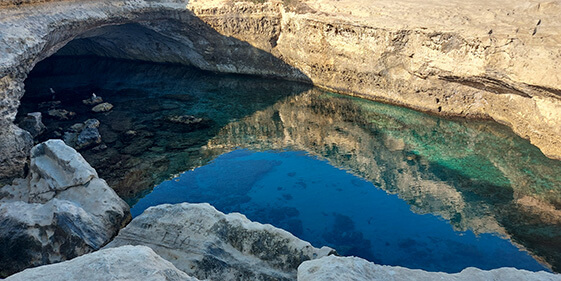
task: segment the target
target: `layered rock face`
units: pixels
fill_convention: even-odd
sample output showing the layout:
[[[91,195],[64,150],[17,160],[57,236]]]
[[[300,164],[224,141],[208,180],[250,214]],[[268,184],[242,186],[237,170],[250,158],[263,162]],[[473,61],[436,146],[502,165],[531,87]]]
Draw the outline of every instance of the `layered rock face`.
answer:
[[[399,104],[439,114],[490,118],[508,125],[518,134],[528,139],[550,157],[561,158],[561,108],[559,63],[561,59],[558,13],[561,9],[556,3],[520,2],[503,1],[490,3],[453,1],[445,4],[438,1],[429,1],[421,5],[404,1],[373,4],[367,1],[341,1],[327,0],[251,2],[217,0],[213,1],[193,1],[185,8],[185,2],[162,1],[60,2],[0,9],[0,26],[6,35],[0,40],[0,49],[5,50],[0,60],[0,127],[15,138],[14,131],[6,130],[13,121],[23,90],[23,80],[35,63],[52,54],[73,39],[77,39],[60,52],[65,55],[90,54],[121,58],[189,64],[208,70],[234,73],[255,74],[309,82],[331,90]],[[0,159],[5,164],[3,177],[19,174],[23,166],[20,156]]]
[[[67,261],[55,264],[29,269],[11,276],[6,279],[7,281],[46,280],[44,281],[61,280],[89,280],[93,281],[122,280],[139,280],[154,281],[158,280],[177,281],[194,281],[198,280],[179,270],[172,264],[156,254],[153,250],[148,247],[142,246],[124,246],[122,247],[105,249]]]
[[[224,1],[191,1],[189,6],[199,18],[223,34],[247,41],[276,55],[305,74],[315,85],[339,92],[403,105],[440,114],[490,118],[508,125],[518,134],[528,139],[550,157],[561,158],[561,79],[558,63],[561,59],[560,47],[561,35],[558,31],[559,21],[555,16],[561,9],[557,3],[542,4],[532,1],[521,3],[502,1],[491,3],[453,1],[445,4],[440,1],[421,3],[402,1],[373,4],[369,1],[342,1],[316,0],[312,1],[292,1],[290,5],[280,7],[281,21],[278,33],[270,36],[271,46],[265,46],[263,38],[256,39],[253,31],[266,24],[263,14],[254,10],[260,6],[240,3],[228,4]],[[251,24],[261,18],[260,24]]]
[[[60,140],[50,140],[34,147],[31,151],[31,163],[28,178],[15,180],[13,184],[2,187],[0,193],[0,275],[8,275],[28,267],[62,261],[99,249],[114,236],[129,216],[129,208],[104,181],[98,177],[96,171],[73,149],[67,146]]]
[[[167,204],[149,208],[126,227],[120,231],[119,235],[105,247],[116,247],[124,245],[143,245],[148,246],[165,259],[171,261],[176,267],[192,276],[202,279],[217,280],[292,280],[296,278],[297,268],[303,261],[319,258],[335,252],[331,248],[325,247],[319,249],[283,230],[251,221],[239,213],[223,214],[208,204],[193,204],[184,203],[175,205]]]
[[[305,262],[300,265],[298,269],[298,281],[332,281],[339,280],[360,281],[362,280],[379,281],[434,280],[474,281],[495,280],[511,280],[546,281],[561,280],[561,276],[543,272],[531,272],[524,270],[519,270],[512,268],[503,268],[487,271],[474,268],[468,268],[456,274],[452,274],[437,272],[428,272],[421,270],[415,270],[394,266],[386,266],[378,265],[356,257],[341,257],[330,256],[319,259]]]

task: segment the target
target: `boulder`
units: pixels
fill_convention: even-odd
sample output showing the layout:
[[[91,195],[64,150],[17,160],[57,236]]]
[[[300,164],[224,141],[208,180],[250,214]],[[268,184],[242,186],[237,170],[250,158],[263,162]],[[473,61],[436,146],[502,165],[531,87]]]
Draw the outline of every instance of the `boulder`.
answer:
[[[141,215],[137,217],[110,243],[105,247],[116,247],[124,245],[147,245],[165,259],[173,263],[176,267],[190,275],[200,279],[219,280],[296,280],[297,267],[304,261],[322,257],[335,252],[331,248],[325,247],[319,249],[283,230],[248,220],[244,215],[237,213],[223,214],[208,204],[195,204],[183,203],[174,205],[166,204],[149,208]]]
[[[42,122],[42,117],[41,112],[34,112],[32,113],[28,113],[26,117],[18,124],[19,127],[29,132],[32,136],[34,138],[38,136],[43,133],[46,128],[44,124]]]
[[[137,280],[154,281],[158,280],[177,281],[194,281],[198,280],[177,269],[174,265],[160,257],[150,248],[143,246],[124,246],[122,247],[101,250],[94,253],[87,254],[65,262],[28,269],[8,277],[6,281],[20,281],[34,280],[38,281],[65,280],[103,281],[116,280]]]
[[[18,179],[11,184],[0,188],[0,276],[5,276],[29,267],[62,261],[99,249],[111,239],[129,217],[129,207],[103,180],[99,178],[96,171],[72,148],[67,146],[60,140],[49,140],[34,147],[31,152],[31,161],[28,178]]]
[[[51,117],[60,120],[68,120],[74,118],[76,115],[76,113],[71,111],[68,111],[64,109],[51,109],[46,113]]]
[[[109,103],[105,102],[100,104],[99,104],[93,107],[92,110],[94,112],[105,112],[110,111],[113,107],[113,105]]]
[[[34,203],[44,203],[53,198],[56,193],[72,187],[88,184],[93,179],[98,177],[97,172],[88,164],[84,158],[73,149],[59,140],[50,140],[43,143],[36,145],[31,151],[29,202]]]
[[[396,266],[388,266],[378,265],[356,257],[344,257],[328,256],[319,259],[307,261],[301,264],[298,269],[298,281],[324,281],[337,280],[360,281],[364,280],[373,281],[399,281],[432,280],[469,281],[504,280],[547,281],[561,280],[561,275],[544,272],[533,272],[511,268],[501,268],[487,271],[475,268],[467,268],[458,273],[452,274],[440,272],[429,272],[417,269],[412,269]]]

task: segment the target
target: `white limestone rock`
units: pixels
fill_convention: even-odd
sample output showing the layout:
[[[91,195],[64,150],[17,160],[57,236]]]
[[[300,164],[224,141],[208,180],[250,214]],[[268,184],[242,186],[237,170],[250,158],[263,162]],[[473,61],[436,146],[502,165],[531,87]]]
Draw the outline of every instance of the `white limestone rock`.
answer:
[[[51,265],[47,265],[29,269],[13,275],[7,278],[6,281],[20,281],[34,280],[38,281],[71,280],[95,281],[124,280],[132,280],[155,281],[159,280],[178,281],[194,281],[198,280],[177,269],[174,265],[157,255],[153,250],[148,247],[142,246],[124,246],[121,247],[102,250],[67,261]]]
[[[303,262],[298,269],[298,281],[364,281],[362,280],[374,281],[378,280],[383,281],[450,280],[457,281],[484,281],[493,280],[497,281],[504,280],[547,281],[561,280],[561,275],[544,272],[533,272],[511,268],[501,268],[488,271],[475,268],[469,268],[465,269],[459,273],[451,274],[440,272],[429,272],[417,269],[410,269],[397,266],[388,266],[378,265],[356,257],[344,257],[328,256],[319,259]]]
[[[60,140],[49,140],[32,148],[30,172],[27,178],[14,180],[13,184],[0,188],[0,276],[5,276],[24,269],[28,267],[63,261],[101,248],[117,233],[124,221],[129,218],[129,206],[108,186],[104,180],[99,178],[95,170],[73,149],[67,146]]]
[[[244,215],[237,213],[223,214],[208,204],[195,204],[183,203],[174,205],[167,204],[149,208],[141,215],[136,218],[110,243],[105,247],[115,247],[125,245],[145,245],[150,247],[157,253],[180,269],[192,276],[202,279],[227,281],[232,280],[296,280],[297,267],[304,261],[325,256],[334,251],[327,247],[319,249],[283,230],[248,220]]]
[[[37,145],[31,150],[31,158],[30,173],[31,177],[30,184],[30,198],[31,202],[44,203],[54,197],[55,192],[64,190],[74,186],[84,185],[94,178],[98,177],[97,173],[86,161],[83,157],[72,148],[68,146],[61,140],[49,140],[45,142]]]

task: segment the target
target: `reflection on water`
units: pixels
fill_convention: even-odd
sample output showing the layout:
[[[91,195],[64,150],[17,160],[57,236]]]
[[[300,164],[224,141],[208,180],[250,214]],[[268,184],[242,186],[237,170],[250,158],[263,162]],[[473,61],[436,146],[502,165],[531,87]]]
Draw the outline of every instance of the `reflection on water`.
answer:
[[[548,159],[537,149],[502,126],[489,122],[444,119],[402,108],[323,92],[300,84],[247,77],[211,74],[184,67],[96,59],[52,58],[39,64],[28,80],[20,114],[33,111],[46,111],[38,103],[61,99],[60,107],[78,112],[74,120],[44,119],[49,130],[42,138],[54,137],[75,123],[94,117],[101,121],[100,132],[107,149],[80,151],[86,158],[121,195],[130,196],[141,190],[146,190],[174,174],[200,166],[222,154],[212,165],[227,163],[229,152],[241,148],[257,151],[283,150],[303,151],[370,182],[353,177],[359,189],[366,190],[372,201],[378,204],[411,209],[415,214],[394,213],[439,225],[440,217],[455,231],[482,245],[495,238],[491,233],[508,238],[538,259],[550,264],[556,272],[561,269],[561,162]],[[275,166],[270,154],[253,153],[242,157],[265,157],[268,164],[253,166],[250,170],[263,176],[279,167],[300,161],[316,161],[314,165],[325,167],[325,162],[290,153],[286,160]],[[109,113],[95,114],[80,102],[94,92],[116,106]],[[439,247],[428,231],[426,237],[412,242],[400,235],[402,249],[420,250],[418,257],[430,249]],[[369,239],[363,234],[362,239],[370,241],[371,260],[383,260],[383,255],[398,256],[385,248],[385,242]],[[326,212],[335,226],[359,229],[363,223],[348,220],[344,212]],[[205,126],[189,127],[168,121],[177,115],[194,115],[205,119]],[[285,227],[297,233],[299,226],[287,217],[281,220]],[[296,197],[281,194],[280,201],[289,208]],[[312,219],[300,210],[303,230]],[[302,167],[293,172],[304,180],[308,167]],[[378,227],[390,230],[398,226],[389,220]],[[231,200],[247,200],[251,192]],[[411,233],[422,226],[412,226],[406,233]],[[509,245],[496,248],[513,252]],[[57,97],[51,97],[49,88],[55,89]],[[293,211],[286,209],[280,213],[289,216]],[[242,175],[245,170],[236,170],[232,175]],[[286,181],[296,180],[286,173]],[[383,195],[377,188],[394,195]],[[225,186],[223,191],[229,193],[232,189]],[[264,185],[264,190],[278,186]],[[271,222],[279,219],[272,213]],[[386,247],[399,247],[397,242]]]
[[[561,162],[545,158],[538,149],[514,134],[507,128],[491,122],[443,119],[403,108],[322,92],[318,90],[311,90],[306,93],[285,99],[271,107],[228,125],[209,143],[208,148],[220,151],[241,147],[256,150],[282,149],[287,148],[306,151],[329,161],[333,166],[343,168],[366,179],[386,191],[397,195],[408,203],[416,214],[435,214],[445,219],[458,231],[472,231],[477,234],[495,233],[509,237],[516,243],[530,250],[534,256],[551,264],[556,271],[561,270],[561,213],[558,209],[561,204]]]
[[[131,210],[133,216],[137,216],[150,206],[166,203],[191,202],[208,202],[223,212],[241,212],[250,219],[283,228],[316,246],[326,245],[335,248],[339,254],[359,256],[380,264],[397,265],[434,271],[458,272],[470,266],[486,269],[502,267],[513,267],[537,271],[546,269],[526,253],[507,241],[492,234],[481,234],[477,236],[471,231],[455,232],[449,223],[431,214],[420,215],[412,212],[406,202],[377,188],[371,183],[301,152],[252,152],[245,150],[236,150],[219,157],[207,165],[185,173],[173,180],[165,181],[137,203]]]

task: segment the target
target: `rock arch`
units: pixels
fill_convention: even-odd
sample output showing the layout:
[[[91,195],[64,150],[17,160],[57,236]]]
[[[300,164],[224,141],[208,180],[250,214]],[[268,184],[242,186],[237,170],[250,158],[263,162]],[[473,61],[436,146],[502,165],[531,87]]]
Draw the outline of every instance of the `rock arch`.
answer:
[[[60,50],[62,55],[81,55],[88,54],[108,57],[190,65],[206,70],[221,72],[249,74],[275,77],[292,80],[310,81],[303,73],[274,56],[270,53],[274,39],[278,37],[280,20],[277,6],[272,5],[266,9],[263,17],[258,19],[267,36],[261,36],[251,43],[223,35],[201,20],[186,8],[187,2],[181,1],[121,1],[109,3],[89,2],[57,2],[56,6],[43,5],[35,7],[13,7],[0,10],[4,15],[19,11],[20,15],[9,17],[0,23],[1,28],[7,32],[0,39],[0,48],[7,50],[0,60],[0,152],[0,180],[22,175],[32,141],[28,134],[13,124],[21,98],[24,93],[24,81],[31,70],[38,62],[54,54]]]

